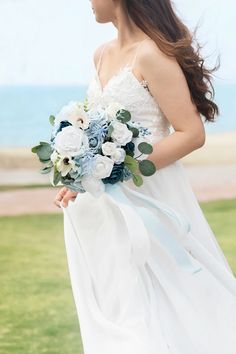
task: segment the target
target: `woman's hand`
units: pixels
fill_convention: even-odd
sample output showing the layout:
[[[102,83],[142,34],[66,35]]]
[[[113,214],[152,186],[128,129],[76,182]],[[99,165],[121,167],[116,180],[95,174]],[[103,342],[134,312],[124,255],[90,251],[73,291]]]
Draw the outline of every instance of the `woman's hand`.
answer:
[[[56,195],[55,199],[54,200],[54,204],[59,207],[61,207],[60,204],[62,201],[62,206],[65,207],[69,206],[68,205],[69,200],[71,200],[75,199],[78,193],[79,192],[74,192],[69,189],[70,188],[64,187],[59,190],[59,191]]]

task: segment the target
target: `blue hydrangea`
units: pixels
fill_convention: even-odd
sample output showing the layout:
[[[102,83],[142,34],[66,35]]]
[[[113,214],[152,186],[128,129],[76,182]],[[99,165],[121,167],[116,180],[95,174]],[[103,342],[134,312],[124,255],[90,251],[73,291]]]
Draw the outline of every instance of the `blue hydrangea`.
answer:
[[[104,140],[108,132],[108,126],[106,121],[102,118],[103,119],[99,119],[91,120],[88,128],[85,130],[88,137],[96,137],[100,140]]]
[[[89,126],[85,131],[88,137],[89,141],[89,146],[92,152],[95,153],[99,153],[101,148],[102,143],[103,143],[108,132],[108,126],[106,121],[102,118],[100,119],[95,119],[90,121],[90,125]]]
[[[142,136],[150,135],[151,134],[151,130],[150,132],[149,128],[145,127],[139,127],[139,133],[140,131],[139,135]]]
[[[80,166],[81,168],[81,176],[85,175],[89,175],[93,172],[92,171],[94,160],[94,153],[91,151],[87,151],[84,155],[75,157],[74,159],[76,166]]]

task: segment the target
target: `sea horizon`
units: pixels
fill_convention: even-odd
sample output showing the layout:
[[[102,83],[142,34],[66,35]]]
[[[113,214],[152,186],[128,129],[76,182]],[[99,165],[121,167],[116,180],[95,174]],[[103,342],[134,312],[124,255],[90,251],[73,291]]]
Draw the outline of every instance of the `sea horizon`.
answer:
[[[48,141],[50,138],[51,127],[49,121],[50,114],[56,115],[63,105],[67,104],[71,100],[83,100],[85,96],[88,85],[70,84],[65,85],[41,84],[18,84],[12,85],[8,84],[6,85],[0,85],[0,120],[1,124],[0,135],[0,148],[21,147],[28,147],[33,146],[40,141]],[[217,84],[213,85],[215,92],[215,96],[214,100],[219,107],[220,114],[214,123],[209,122],[205,123],[206,134],[214,134],[236,132],[236,83],[227,83]]]

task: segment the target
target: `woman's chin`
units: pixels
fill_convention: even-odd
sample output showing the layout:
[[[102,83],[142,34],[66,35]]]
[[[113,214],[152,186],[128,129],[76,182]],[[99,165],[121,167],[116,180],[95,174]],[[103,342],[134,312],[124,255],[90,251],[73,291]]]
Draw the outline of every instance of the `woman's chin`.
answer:
[[[106,23],[111,22],[109,20],[102,18],[95,14],[95,18],[96,22],[101,23]]]

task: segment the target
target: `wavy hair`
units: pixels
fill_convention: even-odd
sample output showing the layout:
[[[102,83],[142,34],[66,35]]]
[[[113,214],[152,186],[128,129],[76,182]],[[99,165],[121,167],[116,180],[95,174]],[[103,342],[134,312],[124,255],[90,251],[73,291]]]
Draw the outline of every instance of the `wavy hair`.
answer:
[[[129,16],[139,28],[143,30],[151,39],[153,39],[162,52],[169,56],[174,56],[181,67],[185,76],[190,92],[192,102],[194,102],[199,113],[205,117],[205,121],[215,122],[215,116],[220,114],[218,105],[213,100],[215,95],[215,91],[212,82],[212,73],[219,69],[220,63],[211,69],[204,66],[204,60],[200,53],[202,47],[195,38],[197,25],[192,33],[176,14],[173,9],[173,5],[171,0],[122,0]],[[193,46],[196,42],[196,48]]]

